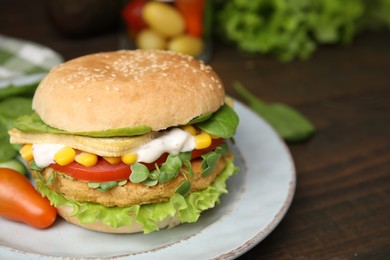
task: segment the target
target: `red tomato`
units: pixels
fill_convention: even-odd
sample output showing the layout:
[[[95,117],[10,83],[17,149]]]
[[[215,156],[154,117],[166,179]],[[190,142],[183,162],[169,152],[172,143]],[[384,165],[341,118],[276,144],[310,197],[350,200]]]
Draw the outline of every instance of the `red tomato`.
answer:
[[[57,214],[56,208],[50,204],[50,201],[46,198],[42,197],[41,195],[28,180],[25,176],[15,170],[4,168],[0,168],[0,216],[11,220],[25,223],[34,227],[43,229],[52,225],[56,218]]]
[[[116,181],[123,180],[129,178],[130,172],[130,167],[123,163],[115,164],[111,164],[104,159],[100,158],[97,163],[97,164],[91,167],[87,167],[80,164],[75,161],[65,166],[61,166],[57,164],[52,164],[51,167],[55,170],[66,174],[74,178],[79,180],[83,180],[93,182],[99,182]]]
[[[147,0],[131,0],[122,10],[122,16],[125,22],[128,27],[129,28],[133,30],[138,31],[148,26],[146,24],[142,17],[142,10]]]
[[[52,164],[51,167],[55,170],[66,174],[74,178],[79,180],[83,180],[93,182],[99,182],[118,181],[128,179],[131,173],[130,166],[123,163],[115,164],[111,164],[103,159],[99,159],[97,164],[91,167],[86,167],[76,162],[75,161],[65,166],[61,166],[57,164]],[[192,158],[194,159],[199,157],[205,153],[212,151],[225,140],[220,138],[218,139],[214,139],[211,145],[207,148],[198,150],[194,150],[192,153]],[[168,154],[164,154],[158,159],[152,163],[144,164],[151,170],[155,168],[155,164],[162,165],[166,160]]]
[[[175,2],[176,6],[179,11],[183,16],[185,21],[187,33],[195,37],[201,37],[203,33],[203,20],[204,4],[204,0],[176,0]]]

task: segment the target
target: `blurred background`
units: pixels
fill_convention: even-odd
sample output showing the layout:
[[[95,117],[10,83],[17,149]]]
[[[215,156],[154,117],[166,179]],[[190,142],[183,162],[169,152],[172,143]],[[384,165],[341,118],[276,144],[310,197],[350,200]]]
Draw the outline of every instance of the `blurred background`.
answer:
[[[285,62],[297,59],[309,59],[317,49],[324,45],[350,45],[358,35],[365,31],[390,29],[390,0],[345,0],[341,1],[327,0],[253,0],[249,1],[241,0],[178,0],[174,1],[124,0],[45,0],[47,19],[58,32],[69,38],[85,37],[117,31],[125,33],[120,44],[122,48],[153,48],[168,49],[201,57],[206,60],[211,57],[211,44],[216,41],[231,45],[244,52],[254,54],[269,55]]]

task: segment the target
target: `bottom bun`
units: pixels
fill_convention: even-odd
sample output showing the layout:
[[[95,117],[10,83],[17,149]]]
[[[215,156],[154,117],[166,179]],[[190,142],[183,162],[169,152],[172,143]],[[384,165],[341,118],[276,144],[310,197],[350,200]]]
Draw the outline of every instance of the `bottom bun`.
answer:
[[[90,230],[108,233],[121,233],[126,234],[143,232],[142,226],[134,221],[130,226],[122,226],[117,228],[107,225],[102,222],[98,220],[91,224],[84,224],[80,223],[76,217],[71,217],[71,215],[73,208],[69,206],[64,205],[57,207],[57,211],[60,216],[68,222]],[[167,216],[164,220],[157,223],[159,229],[169,229],[181,224],[181,221],[176,217]]]

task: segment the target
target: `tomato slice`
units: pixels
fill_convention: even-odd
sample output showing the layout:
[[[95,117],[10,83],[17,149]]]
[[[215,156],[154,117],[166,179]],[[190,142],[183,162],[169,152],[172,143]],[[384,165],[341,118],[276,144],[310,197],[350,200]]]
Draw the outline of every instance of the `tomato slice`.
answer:
[[[100,158],[97,163],[97,164],[91,167],[87,167],[80,164],[75,161],[65,166],[61,166],[57,164],[52,164],[51,167],[55,170],[66,174],[74,178],[79,180],[83,180],[91,182],[99,182],[116,181],[123,180],[128,178],[130,174],[130,167],[123,163],[115,164],[111,164],[102,158]]]
[[[55,170],[66,174],[76,179],[81,180],[92,182],[99,182],[118,181],[128,179],[131,173],[130,166],[123,163],[115,164],[111,164],[102,158],[100,158],[95,166],[89,167],[84,166],[74,161],[66,166],[61,166],[57,164],[51,164],[51,167]],[[213,150],[222,143],[225,139],[219,138],[213,140],[212,144],[208,148],[196,150],[193,150],[192,155],[192,159],[197,158],[204,154]],[[152,163],[144,163],[150,170],[154,169],[156,164],[161,165],[165,162],[168,155],[169,154],[165,153],[158,159]]]

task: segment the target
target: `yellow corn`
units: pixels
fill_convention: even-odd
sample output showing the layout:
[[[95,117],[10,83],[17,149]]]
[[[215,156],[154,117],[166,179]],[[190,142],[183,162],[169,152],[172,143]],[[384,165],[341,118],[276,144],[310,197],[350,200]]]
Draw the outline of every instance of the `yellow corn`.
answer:
[[[32,144],[25,144],[19,151],[20,154],[22,158],[26,161],[31,161],[33,158]]]
[[[56,163],[62,166],[68,165],[69,163],[73,162],[76,155],[76,151],[72,148],[68,146],[66,146],[62,148],[54,155],[54,159]]]
[[[211,136],[207,133],[203,132],[195,136],[195,148],[198,149],[202,149],[206,148],[210,146],[212,142]]]
[[[110,157],[104,156],[103,158],[108,162],[111,164],[117,164],[121,162],[121,157]]]
[[[85,152],[81,152],[75,157],[75,161],[84,166],[89,167],[93,166],[97,163],[98,157],[96,154],[89,153]]]
[[[128,165],[130,165],[136,162],[137,158],[137,154],[133,153],[134,154],[128,154],[121,156],[121,158],[122,162]]]
[[[194,136],[195,136],[197,132],[196,128],[191,125],[184,125],[186,126],[182,126],[182,130],[183,130]]]

